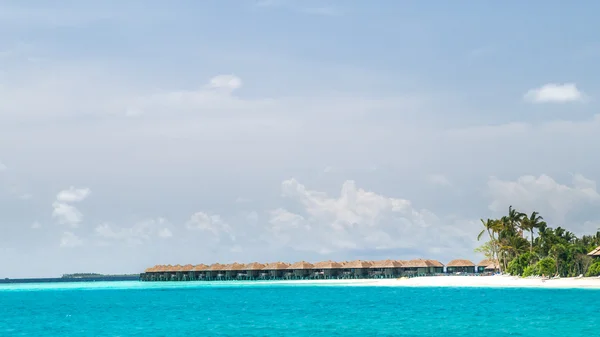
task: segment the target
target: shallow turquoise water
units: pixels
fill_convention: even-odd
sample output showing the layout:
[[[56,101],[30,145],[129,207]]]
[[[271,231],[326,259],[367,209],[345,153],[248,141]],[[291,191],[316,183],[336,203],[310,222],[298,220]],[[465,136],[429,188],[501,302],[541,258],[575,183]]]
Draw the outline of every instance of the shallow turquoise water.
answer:
[[[536,336],[560,336],[569,337],[598,335],[600,290],[487,288],[435,288],[301,285],[240,283],[170,283],[109,282],[95,283],[0,285],[0,336],[295,336]]]

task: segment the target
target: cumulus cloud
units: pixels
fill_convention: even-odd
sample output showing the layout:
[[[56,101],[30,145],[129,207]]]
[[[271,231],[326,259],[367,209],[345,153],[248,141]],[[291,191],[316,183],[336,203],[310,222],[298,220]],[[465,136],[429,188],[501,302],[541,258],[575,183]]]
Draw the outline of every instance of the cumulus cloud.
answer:
[[[584,95],[577,87],[575,83],[567,83],[563,84],[549,83],[537,88],[529,90],[524,96],[524,99],[533,103],[561,103],[583,101],[584,99]]]
[[[172,225],[164,218],[158,218],[156,219],[149,219],[137,222],[132,227],[119,227],[109,223],[104,223],[96,227],[94,231],[97,236],[105,240],[114,241],[121,241],[131,245],[137,245],[149,242],[155,237],[163,239],[172,237],[172,231],[168,228]]]
[[[53,205],[54,210],[53,211],[52,216],[58,219],[58,223],[68,225],[75,228],[81,223],[83,218],[83,214],[75,207],[66,203],[54,202]]]
[[[157,237],[165,238],[169,238],[173,236],[172,232],[168,229],[170,228],[162,228],[164,229],[160,229],[157,234],[159,236]]]
[[[283,247],[290,246],[297,250],[311,251],[325,254],[338,251],[356,250],[414,249],[422,251],[423,256],[448,250],[450,244],[456,248],[466,241],[472,241],[472,233],[463,231],[464,227],[455,226],[426,209],[416,209],[409,200],[384,196],[357,187],[354,181],[344,181],[339,197],[329,197],[326,193],[308,189],[294,178],[282,182],[282,195],[294,201],[300,206],[299,212],[281,208],[271,211],[268,232],[273,242]]]
[[[36,221],[32,223],[31,228],[34,229],[38,229],[42,227],[41,223],[40,223],[37,221]]]
[[[242,87],[242,80],[238,77],[234,75],[218,75],[210,79],[208,87],[218,89],[224,89],[229,91],[233,91]]]
[[[207,213],[203,212],[197,212],[192,215],[185,225],[189,230],[197,231],[208,232],[212,234],[214,239],[218,240],[224,235],[232,240],[235,240],[235,236],[232,227],[226,222],[218,215],[211,215]]]
[[[72,186],[67,190],[64,190],[59,192],[56,198],[56,201],[61,202],[73,203],[74,202],[80,202],[84,200],[88,197],[91,192],[89,188],[76,188]]]
[[[65,231],[62,236],[60,242],[60,247],[70,248],[80,246],[83,244],[83,240],[73,233],[68,231]]]
[[[68,225],[74,228],[78,227],[83,219],[83,215],[78,208],[72,205],[72,203],[78,203],[84,201],[89,196],[91,192],[89,188],[80,188],[70,187],[69,189],[60,191],[57,195],[53,205],[53,211],[52,216],[57,219],[60,224]]]
[[[0,163],[0,172],[7,170],[7,166],[1,162]]]
[[[600,205],[600,196],[596,189],[596,183],[580,174],[574,174],[571,185],[560,183],[548,175],[543,174],[539,176],[528,175],[522,176],[515,181],[503,180],[492,176],[488,182],[488,192],[491,198],[489,209],[495,212],[505,212],[510,205],[528,212],[537,211],[544,215],[550,220],[561,223],[569,213],[579,210],[586,205]]]

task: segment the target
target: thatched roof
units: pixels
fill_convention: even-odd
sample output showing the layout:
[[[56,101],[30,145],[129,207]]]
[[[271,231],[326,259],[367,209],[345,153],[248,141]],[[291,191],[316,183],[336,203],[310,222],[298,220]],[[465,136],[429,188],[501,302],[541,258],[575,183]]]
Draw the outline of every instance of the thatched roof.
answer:
[[[483,259],[483,260],[479,262],[476,266],[481,267],[485,267],[492,264],[497,262],[491,259]]]
[[[217,271],[224,270],[222,269],[228,266],[218,263],[214,263],[209,266],[207,270],[212,271]]]
[[[422,259],[414,259],[407,261],[403,266],[403,267],[414,268],[427,268],[428,266],[426,260]]]
[[[351,268],[358,269],[365,268],[369,268],[371,267],[371,263],[367,261],[357,260],[353,261],[351,261],[344,264],[343,263],[343,268],[348,269],[353,269]]]
[[[476,265],[472,262],[468,260],[464,259],[456,259],[451,261],[445,266],[450,267],[471,267]]]
[[[586,255],[590,256],[600,256],[600,246],[597,247]]]
[[[427,259],[426,262],[427,263],[429,267],[444,267],[444,264],[439,261],[430,259]]]
[[[178,264],[170,269],[172,270],[170,271],[173,271],[178,272],[183,271],[183,266],[179,264]]]
[[[264,269],[265,265],[257,262],[252,262],[254,263],[249,263],[244,266],[244,270],[260,270]]]
[[[208,266],[204,264],[198,264],[197,266],[196,264],[192,270],[193,271],[202,271],[206,270],[209,266]]]
[[[317,269],[340,269],[342,268],[342,264],[332,261],[324,261],[314,264],[314,268]]]
[[[224,268],[221,270],[232,271],[239,271],[244,270],[245,265],[235,262],[231,264],[229,264]]]
[[[499,270],[500,268],[499,264],[497,263],[491,263],[493,264],[488,265],[483,269],[485,270]]]
[[[399,268],[403,266],[403,265],[400,261],[396,261],[388,259],[388,260],[375,261],[371,264],[370,268]]]
[[[290,265],[289,263],[281,262],[274,262],[266,265],[263,269],[264,270],[283,270],[287,269]]]
[[[309,269],[313,269],[314,267],[314,265],[308,262],[304,261],[299,261],[289,266],[287,269],[292,270]]]
[[[410,268],[423,268],[434,267],[443,268],[444,266],[442,263],[436,260],[428,259],[412,259],[414,260],[410,260],[403,263],[403,267]]]
[[[189,264],[182,266],[182,270],[188,272],[193,270],[194,269],[194,265],[190,264]]]

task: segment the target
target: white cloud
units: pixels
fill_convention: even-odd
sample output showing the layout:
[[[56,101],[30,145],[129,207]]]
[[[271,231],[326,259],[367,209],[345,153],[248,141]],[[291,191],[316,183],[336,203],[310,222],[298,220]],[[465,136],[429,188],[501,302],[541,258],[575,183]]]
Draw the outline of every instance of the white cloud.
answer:
[[[80,188],[70,187],[69,189],[60,191],[57,195],[55,200],[52,205],[53,207],[52,217],[58,218],[58,222],[75,228],[79,226],[83,219],[83,215],[76,206],[71,205],[71,203],[76,203],[84,201],[89,196],[91,192],[89,188]]]
[[[491,198],[489,209],[495,212],[502,213],[506,211],[510,205],[518,209],[529,212],[536,210],[553,222],[562,222],[569,213],[576,211],[587,205],[600,205],[600,196],[597,191],[595,182],[586,178],[579,174],[574,175],[572,179],[572,186],[559,183],[549,176],[543,174],[538,177],[530,175],[522,176],[515,181],[501,180],[495,177],[491,177],[488,182],[488,192]]]
[[[80,246],[83,244],[83,240],[81,240],[78,236],[71,232],[67,231],[65,231],[62,236],[60,242],[60,247],[70,248]]]
[[[189,220],[185,224],[189,230],[195,230],[208,232],[212,233],[215,239],[220,239],[222,235],[226,235],[233,241],[235,240],[235,236],[233,231],[230,225],[223,220],[221,218],[219,215],[210,215],[204,212],[197,212],[191,216]]]
[[[149,219],[135,223],[132,227],[118,227],[108,223],[104,223],[96,227],[94,231],[97,236],[103,239],[115,241],[122,241],[131,245],[137,245],[152,241],[152,237],[165,238],[169,238],[173,236],[168,226],[172,225],[164,218],[158,218],[156,219]]]
[[[52,205],[54,209],[52,215],[53,217],[58,218],[58,223],[68,225],[74,228],[78,227],[81,222],[83,218],[83,214],[75,207],[66,203],[54,202]]]
[[[233,91],[242,87],[242,80],[238,77],[234,75],[218,75],[210,79],[209,84],[210,88],[220,89],[224,89],[229,91]]]
[[[42,227],[42,225],[38,222],[36,221],[32,223],[31,228],[34,229],[38,229]]]
[[[388,197],[358,188],[353,181],[346,181],[342,186],[340,197],[333,198],[322,192],[309,190],[293,178],[282,182],[283,196],[290,198],[302,206],[300,213],[281,208],[271,211],[268,232],[271,241],[282,247],[289,246],[298,250],[305,250],[322,253],[329,253],[342,250],[381,249],[413,249],[422,250],[425,255],[442,251],[450,252],[448,247],[462,251],[465,240],[472,241],[473,233],[463,232],[464,228],[449,225],[430,211],[414,209],[410,200]]]
[[[163,228],[158,231],[157,235],[162,238],[169,238],[173,236],[172,232],[167,228]]]
[[[72,186],[67,190],[63,190],[58,193],[56,198],[57,202],[65,202],[67,203],[80,202],[84,200],[88,197],[91,192],[89,188],[76,188]]]
[[[580,91],[578,89],[574,83],[557,84],[558,83],[548,83],[539,88],[529,90],[524,96],[524,99],[530,102],[537,103],[562,103],[580,101],[584,101],[584,94]]]
[[[7,166],[1,162],[0,163],[0,172],[7,170]]]
[[[447,186],[448,186],[452,185],[450,181],[445,175],[441,174],[432,174],[428,176],[428,182],[434,185]]]

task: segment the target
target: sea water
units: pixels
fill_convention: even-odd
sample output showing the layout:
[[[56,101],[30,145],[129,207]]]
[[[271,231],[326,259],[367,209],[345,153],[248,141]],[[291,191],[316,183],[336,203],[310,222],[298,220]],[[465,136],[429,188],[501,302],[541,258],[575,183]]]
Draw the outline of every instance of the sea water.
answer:
[[[559,336],[568,337],[600,335],[600,290],[508,288],[450,288],[361,286],[349,284],[321,285],[310,284],[237,282],[207,283],[196,282],[178,283],[101,282],[95,283],[43,284],[16,284],[0,285],[0,336],[324,336],[527,336],[538,337]]]

